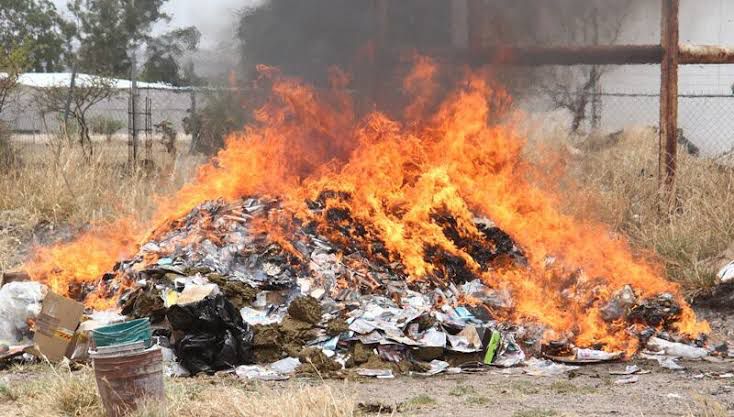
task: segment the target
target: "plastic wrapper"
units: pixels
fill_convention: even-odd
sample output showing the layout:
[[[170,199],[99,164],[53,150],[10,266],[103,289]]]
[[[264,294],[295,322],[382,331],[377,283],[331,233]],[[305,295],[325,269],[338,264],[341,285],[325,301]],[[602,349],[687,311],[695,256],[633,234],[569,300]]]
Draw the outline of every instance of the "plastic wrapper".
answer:
[[[183,336],[177,337],[175,345],[176,354],[182,366],[194,375],[202,372],[211,374],[219,370],[233,368],[239,365],[253,363],[253,333],[251,329],[243,320],[238,310],[221,295],[207,297],[199,302],[183,305],[174,305],[168,310],[167,317],[174,331]]]
[[[0,343],[4,342],[11,345],[19,343],[28,336],[28,320],[37,317],[41,310],[42,303],[45,293],[43,286],[36,282],[13,282],[3,286],[0,290]]]

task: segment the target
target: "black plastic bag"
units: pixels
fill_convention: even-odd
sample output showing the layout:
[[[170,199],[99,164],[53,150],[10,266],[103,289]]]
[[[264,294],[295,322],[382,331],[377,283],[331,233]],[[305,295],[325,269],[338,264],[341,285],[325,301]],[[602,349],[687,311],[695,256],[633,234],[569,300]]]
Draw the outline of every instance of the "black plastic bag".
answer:
[[[250,327],[243,321],[239,311],[227,300],[221,295],[208,297],[200,302],[183,305],[174,305],[167,311],[167,317],[174,332],[184,334],[175,342],[175,350],[181,364],[186,369],[193,375],[203,372],[211,374],[219,370],[228,369],[253,362],[253,333]]]

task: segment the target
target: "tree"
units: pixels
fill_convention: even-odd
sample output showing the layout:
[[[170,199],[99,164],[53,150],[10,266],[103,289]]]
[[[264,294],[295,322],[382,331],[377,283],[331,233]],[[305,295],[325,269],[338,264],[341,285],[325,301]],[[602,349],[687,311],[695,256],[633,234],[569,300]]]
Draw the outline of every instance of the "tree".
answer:
[[[4,53],[8,54],[13,46],[21,45],[28,49],[28,68],[35,72],[49,72],[60,71],[64,66],[64,48],[65,40],[70,28],[58,13],[53,3],[49,0],[0,0],[0,48]]]
[[[195,75],[182,70],[179,61],[185,52],[197,50],[201,35],[198,29],[193,26],[174,30],[154,39],[149,40],[146,51],[147,59],[140,77],[145,81],[154,82],[165,82],[176,86],[180,86],[187,83],[187,78],[191,77]]]
[[[77,35],[81,43],[79,54],[79,66],[82,71],[118,77],[125,77],[129,76],[131,66],[130,49],[150,39],[150,33],[154,24],[170,21],[170,17],[164,13],[161,9],[166,0],[75,0],[68,5],[70,11],[78,22]]]
[[[36,101],[45,113],[54,113],[59,114],[64,112],[70,93],[70,115],[77,124],[79,144],[89,158],[93,155],[93,148],[90,133],[90,127],[87,115],[90,108],[103,101],[110,99],[118,93],[113,79],[97,76],[84,76],[79,79],[76,87],[72,90],[66,86],[60,86],[39,90],[35,96]]]
[[[608,71],[609,67],[601,66],[577,66],[575,67],[553,68],[544,72],[539,84],[539,90],[550,100],[552,108],[567,110],[572,116],[570,131],[574,134],[579,133],[582,124],[588,117],[588,106],[601,98],[596,95],[601,93],[600,83],[602,78]],[[569,20],[567,16],[558,14],[552,18],[557,21],[566,21],[565,30],[565,42],[569,44],[615,44],[619,38],[625,21],[631,10],[632,0],[625,0],[619,3],[613,11],[607,10],[601,15],[600,8],[604,6],[597,0],[590,0],[583,4],[574,4],[575,13],[573,18]],[[592,114],[592,128],[596,128],[599,121],[593,118],[599,115]],[[560,9],[555,13],[563,13]]]
[[[25,47],[10,47],[6,50],[4,49],[0,50],[0,115],[2,115],[5,106],[9,101],[11,96],[18,86],[19,77],[27,66],[28,52]],[[5,125],[4,121],[0,118],[0,168],[6,168],[15,161],[15,154],[12,148],[10,138],[10,129]]]
[[[27,47],[9,47],[7,51],[5,50],[0,51],[0,114],[2,114],[5,106],[13,91],[17,88],[20,75],[24,72],[28,65],[28,56],[29,52]]]
[[[120,120],[111,117],[101,116],[102,115],[91,118],[90,123],[90,128],[92,133],[104,136],[107,142],[111,142],[115,133],[127,126]]]
[[[137,52],[137,48],[145,46],[148,60],[143,66],[148,77],[155,80],[175,83],[180,81],[180,69],[177,61],[186,50],[194,50],[198,45],[200,34],[196,28],[192,27],[173,30],[157,38],[151,34],[154,26],[170,22],[170,17],[161,9],[168,0],[74,0],[69,6],[69,10],[78,22],[76,37],[81,41],[78,55],[80,71],[128,79],[132,66],[132,54]]]

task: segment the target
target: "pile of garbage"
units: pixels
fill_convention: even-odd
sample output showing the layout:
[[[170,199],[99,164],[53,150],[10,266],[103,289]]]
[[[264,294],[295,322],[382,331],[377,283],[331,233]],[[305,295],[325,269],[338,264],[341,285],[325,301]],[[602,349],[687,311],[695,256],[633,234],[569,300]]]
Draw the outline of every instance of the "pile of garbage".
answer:
[[[428,374],[477,370],[489,365],[507,367],[525,364],[532,358],[550,358],[556,361],[579,363],[620,359],[624,353],[574,347],[572,341],[544,342],[545,327],[531,322],[520,324],[497,320],[493,312],[511,309],[514,303],[509,292],[488,287],[462,264],[462,260],[443,253],[429,254],[446,269],[445,279],[410,280],[401,262],[392,262],[376,240],[367,251],[362,242],[348,237],[359,232],[359,225],[351,223],[349,212],[325,212],[324,199],[339,197],[326,194],[320,200],[308,202],[308,210],[330,217],[339,239],[328,239],[313,224],[301,221],[273,199],[248,198],[235,203],[214,200],[203,204],[155,235],[134,257],[121,262],[103,280],[103,286],[110,295],[121,292],[122,315],[132,318],[150,318],[157,341],[175,356],[181,374],[209,373],[238,367],[240,375],[274,380],[294,372],[317,372],[323,375],[350,373],[383,378],[405,373]],[[622,287],[602,313],[609,319],[642,324],[641,341],[664,340],[679,345],[673,334],[665,331],[678,318],[680,307],[670,293],[651,299],[638,299],[632,287]],[[485,217],[474,220],[486,241],[466,243],[473,256],[488,267],[500,262],[523,267],[526,257],[512,239]],[[450,235],[452,218],[436,218]],[[282,239],[277,225],[288,224],[287,240]],[[705,348],[682,345],[696,350],[694,356],[704,354]]]
[[[490,366],[507,367],[526,365],[529,373],[544,375],[566,372],[578,364],[624,359],[624,353],[575,347],[572,340],[544,341],[545,327],[534,322],[514,323],[498,319],[495,312],[513,309],[512,295],[505,291],[488,287],[458,258],[446,253],[425,251],[443,270],[436,279],[411,280],[400,262],[391,261],[381,242],[373,241],[366,249],[363,239],[349,239],[365,231],[352,221],[349,212],[326,209],[325,199],[339,197],[322,193],[323,198],[307,203],[309,211],[329,218],[334,229],[328,233],[300,219],[274,199],[249,198],[234,202],[208,201],[161,230],[132,257],[121,262],[96,285],[83,290],[120,298],[121,315],[95,315],[77,329],[73,359],[85,359],[87,332],[118,320],[149,318],[154,341],[162,348],[169,374],[184,376],[234,370],[243,378],[284,379],[296,373],[342,376],[350,373],[386,379],[399,374],[433,375],[446,372],[478,372]],[[676,357],[695,359],[710,355],[702,342],[697,346],[685,344],[670,330],[682,311],[671,293],[642,300],[631,286],[622,287],[602,311],[606,321],[625,320],[635,327],[642,347],[666,364],[673,364]],[[474,219],[483,242],[459,242],[485,268],[510,264],[521,269],[526,263],[525,255],[509,236],[484,217]],[[449,237],[456,224],[449,215],[435,219]],[[4,308],[0,291],[0,312]]]

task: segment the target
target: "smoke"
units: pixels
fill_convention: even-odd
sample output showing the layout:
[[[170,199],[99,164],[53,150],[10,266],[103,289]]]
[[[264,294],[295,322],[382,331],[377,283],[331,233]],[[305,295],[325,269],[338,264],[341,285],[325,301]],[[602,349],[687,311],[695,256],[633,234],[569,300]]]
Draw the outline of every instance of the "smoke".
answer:
[[[256,66],[262,64],[278,67],[287,75],[299,77],[320,86],[328,86],[328,69],[333,66],[340,67],[352,75],[355,89],[366,91],[382,88],[388,91],[395,89],[394,80],[402,78],[406,65],[406,57],[414,52],[437,57],[443,65],[463,66],[464,62],[454,61],[441,55],[445,52],[467,47],[477,39],[484,45],[558,45],[605,44],[617,42],[621,39],[626,23],[635,17],[643,6],[654,0],[515,0],[511,2],[492,0],[399,0],[346,2],[342,0],[270,0],[259,5],[245,8],[239,20],[237,36],[240,44],[240,55],[246,77],[256,76]],[[498,68],[494,70],[502,79],[502,74],[518,75],[516,70],[508,71]],[[528,71],[522,71],[526,85],[529,78]]]

